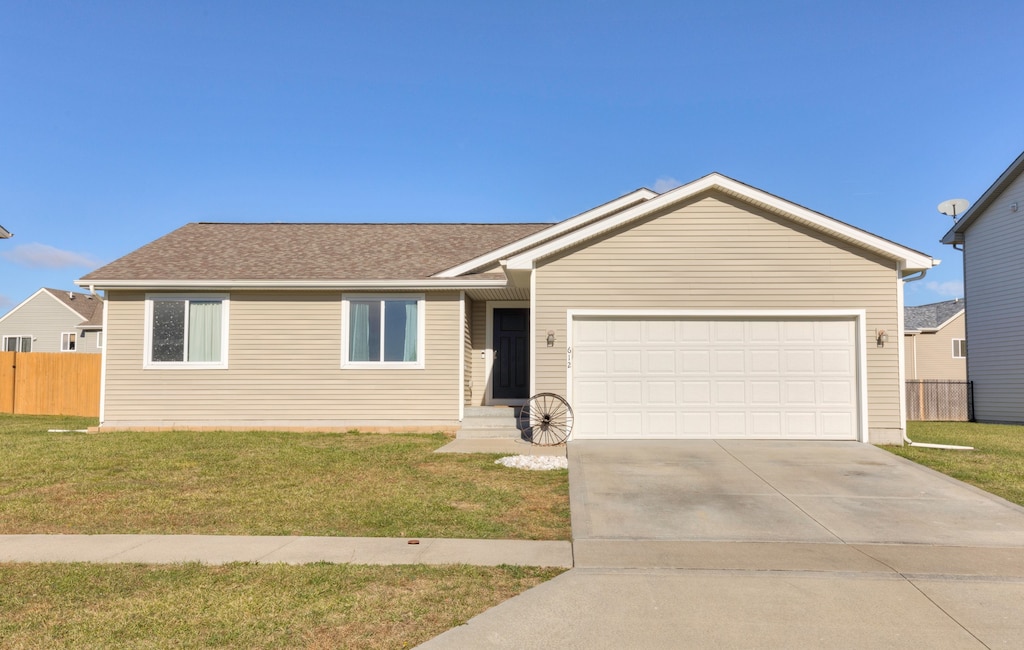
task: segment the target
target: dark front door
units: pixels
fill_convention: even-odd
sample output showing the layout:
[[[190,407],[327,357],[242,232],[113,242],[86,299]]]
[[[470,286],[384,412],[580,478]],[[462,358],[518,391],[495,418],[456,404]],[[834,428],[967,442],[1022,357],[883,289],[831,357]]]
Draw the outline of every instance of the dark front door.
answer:
[[[529,342],[528,338],[529,318],[529,308],[495,308],[493,312],[493,336],[494,356],[491,397],[495,399],[512,399],[529,397]]]

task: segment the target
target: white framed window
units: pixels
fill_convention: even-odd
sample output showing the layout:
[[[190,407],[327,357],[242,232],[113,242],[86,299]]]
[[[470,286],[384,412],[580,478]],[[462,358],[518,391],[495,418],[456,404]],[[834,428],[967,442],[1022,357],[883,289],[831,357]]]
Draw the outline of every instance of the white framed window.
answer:
[[[145,306],[144,368],[228,368],[228,344],[229,297],[225,294],[146,294]]]
[[[95,333],[96,342],[95,344],[96,348],[101,349],[104,347],[104,331],[98,329]]]
[[[61,352],[76,351],[77,337],[75,332],[65,332],[61,334]]]
[[[3,337],[3,351],[14,352],[32,352],[32,336],[28,335],[7,335]]]
[[[419,294],[368,295],[364,294],[345,294],[342,300],[342,368],[423,368],[425,331],[424,316],[424,296]]]
[[[952,354],[953,358],[966,358],[967,354],[967,346],[966,339],[952,339]]]

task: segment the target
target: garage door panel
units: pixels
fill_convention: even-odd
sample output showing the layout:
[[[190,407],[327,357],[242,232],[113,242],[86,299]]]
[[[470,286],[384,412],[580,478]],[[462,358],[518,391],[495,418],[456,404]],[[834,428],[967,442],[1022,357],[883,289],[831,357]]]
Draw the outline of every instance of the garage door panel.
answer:
[[[777,375],[780,371],[780,350],[750,350],[749,371],[754,374],[759,373],[763,373]]]
[[[573,327],[573,405],[577,413],[574,435],[580,437],[634,438],[639,437],[724,437],[856,439],[858,430],[858,385],[855,320],[708,320],[663,318],[659,319],[578,319]]]

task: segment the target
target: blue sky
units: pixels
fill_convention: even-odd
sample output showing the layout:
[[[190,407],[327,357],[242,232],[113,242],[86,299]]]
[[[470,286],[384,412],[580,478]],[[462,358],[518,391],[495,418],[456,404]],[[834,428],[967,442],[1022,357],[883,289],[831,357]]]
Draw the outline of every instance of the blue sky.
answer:
[[[75,279],[190,221],[558,221],[641,186],[663,189],[716,171],[944,260],[924,281],[907,285],[908,305],[962,296],[960,253],[937,242],[952,222],[935,210],[940,201],[958,196],[974,201],[1024,148],[1024,91],[1020,27],[1024,22],[1024,2],[515,2],[40,2],[0,0],[0,223],[16,236],[0,242],[0,313],[44,286],[72,288]]]

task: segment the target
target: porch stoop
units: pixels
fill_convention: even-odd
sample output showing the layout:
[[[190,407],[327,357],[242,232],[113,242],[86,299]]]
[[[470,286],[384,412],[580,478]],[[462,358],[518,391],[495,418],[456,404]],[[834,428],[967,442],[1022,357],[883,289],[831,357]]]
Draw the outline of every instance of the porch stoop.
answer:
[[[517,418],[521,408],[517,406],[478,406],[476,407],[466,407],[461,427],[456,434],[457,439],[501,438],[518,440],[523,437],[517,426]]]

